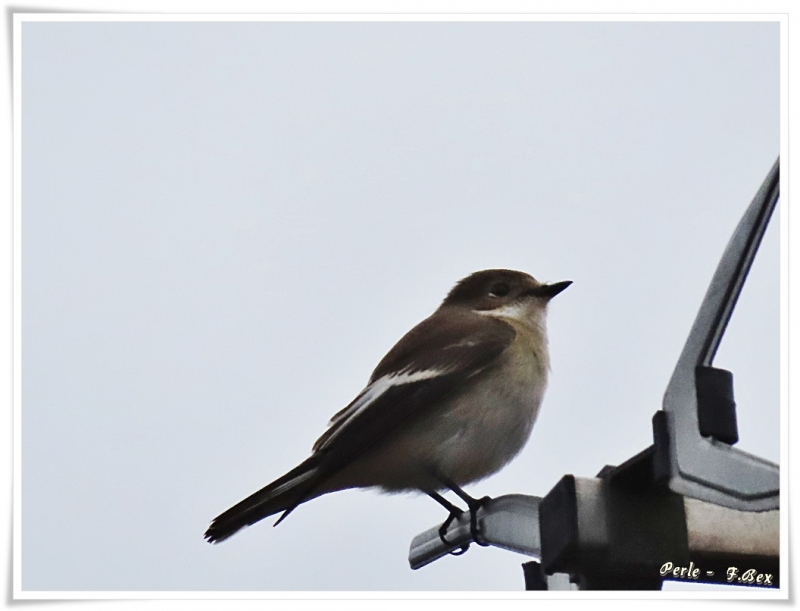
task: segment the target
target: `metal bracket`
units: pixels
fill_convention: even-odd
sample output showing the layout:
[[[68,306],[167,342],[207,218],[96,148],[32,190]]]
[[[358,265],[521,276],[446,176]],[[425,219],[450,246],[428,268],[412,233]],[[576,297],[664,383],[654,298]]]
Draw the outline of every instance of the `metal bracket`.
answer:
[[[644,486],[637,478],[579,478],[569,475],[563,478],[542,501],[540,510],[542,539],[541,576],[567,573],[580,589],[603,590],[645,590],[660,589],[664,579],[686,579],[697,582],[779,587],[780,510],[761,512],[742,512],[678,495],[659,485]],[[683,567],[698,567],[687,574]],[[734,567],[738,572],[733,578],[729,567]],[[558,584],[547,581],[548,589]],[[647,453],[642,453],[639,460],[646,460]]]
[[[539,528],[539,513],[540,497],[513,494],[494,498],[478,510],[477,516],[482,538],[484,543],[538,558],[541,553],[541,542]],[[430,529],[416,536],[412,541],[409,553],[409,563],[412,569],[418,569],[471,543],[469,513],[466,513],[450,525],[445,535],[446,539],[452,543],[448,546],[440,539],[438,526]]]
[[[770,583],[739,581],[744,585],[778,585],[779,551],[779,501],[779,465],[732,447],[738,438],[732,380],[729,372],[712,368],[712,362],[779,196],[779,161],[776,161],[732,236],[713,277],[665,393],[662,409],[653,416],[653,444],[618,467],[605,467],[597,480],[567,476],[544,498],[520,495],[500,496],[478,510],[477,519],[484,542],[542,560],[525,564],[526,584],[533,589],[574,589],[570,579],[577,578],[581,589],[656,589],[671,574],[663,573],[663,561],[704,564],[707,575],[727,575],[730,561],[755,562],[770,575]],[[413,538],[408,559],[414,570],[472,543],[467,513],[451,524],[445,535],[450,545],[443,543],[437,526]]]
[[[739,450],[715,438],[701,436],[699,425],[697,375],[698,368],[710,368],[713,360],[779,196],[779,159],[773,166],[733,234],[719,263],[664,395],[663,408],[666,413],[669,436],[669,462],[661,467],[669,473],[669,486],[674,492],[742,511],[763,511],[779,508],[779,465]]]

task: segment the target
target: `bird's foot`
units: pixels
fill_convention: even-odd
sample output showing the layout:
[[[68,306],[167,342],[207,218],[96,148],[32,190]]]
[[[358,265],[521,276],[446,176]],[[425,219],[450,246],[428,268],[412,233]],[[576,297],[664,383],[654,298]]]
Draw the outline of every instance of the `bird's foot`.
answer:
[[[482,507],[486,507],[491,501],[491,497],[485,496],[477,500],[468,494],[452,481],[441,476],[436,477],[460,498],[466,502],[470,513],[470,534],[473,541],[482,547],[490,545],[484,540],[478,520],[478,512]],[[429,496],[444,506],[450,513],[447,519],[439,529],[440,538],[445,545],[452,545],[445,537],[447,530],[452,522],[464,513],[458,508],[436,492],[428,491]],[[469,548],[469,542],[458,552],[450,552],[455,555],[461,555]]]
[[[479,499],[475,499],[471,497],[467,500],[466,498],[470,513],[470,533],[472,538],[475,543],[481,546],[490,546],[483,538],[482,531],[478,522],[478,510],[483,507],[486,507],[492,500],[490,496],[485,496]]]
[[[426,493],[449,511],[448,517],[439,529],[438,532],[440,539],[447,547],[454,546],[452,542],[448,541],[446,537],[447,531],[451,524],[463,514],[462,510],[447,500],[437,492],[430,490]],[[466,552],[469,547],[469,541],[464,545],[462,545],[459,551],[451,551],[451,555],[460,555]]]
[[[480,546],[488,546],[489,544],[483,538],[481,530],[478,521],[478,513],[479,509],[488,505],[492,501],[491,497],[485,496],[479,499],[472,497],[453,481],[445,477],[438,475],[439,480],[467,504],[470,512],[470,533],[473,540]]]
[[[454,544],[446,539],[446,535],[449,527],[453,521],[460,517],[463,513],[463,511],[453,506],[448,517],[439,529],[438,533],[441,541],[447,546],[450,547]],[[459,550],[450,551],[449,553],[456,556],[464,554],[469,548],[470,543],[468,542],[461,546]]]

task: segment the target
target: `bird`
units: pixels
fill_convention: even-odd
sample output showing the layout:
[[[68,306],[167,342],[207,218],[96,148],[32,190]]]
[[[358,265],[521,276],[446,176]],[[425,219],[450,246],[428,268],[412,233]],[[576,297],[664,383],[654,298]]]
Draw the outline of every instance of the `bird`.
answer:
[[[480,542],[476,510],[491,498],[474,499],[461,488],[496,473],[517,456],[528,441],[543,400],[550,368],[545,318],[550,300],[572,284],[571,280],[544,284],[525,272],[505,269],[489,269],[472,273],[455,284],[435,312],[406,333],[376,366],[365,388],[349,404],[334,415],[312,449],[311,455],[295,468],[214,518],[203,537],[210,543],[218,543],[269,516],[281,513],[276,526],[301,504],[328,493],[353,488],[377,488],[386,493],[413,492],[425,493],[451,512],[439,531],[443,542],[448,525],[463,512],[440,494],[451,489],[468,504],[473,539]]]

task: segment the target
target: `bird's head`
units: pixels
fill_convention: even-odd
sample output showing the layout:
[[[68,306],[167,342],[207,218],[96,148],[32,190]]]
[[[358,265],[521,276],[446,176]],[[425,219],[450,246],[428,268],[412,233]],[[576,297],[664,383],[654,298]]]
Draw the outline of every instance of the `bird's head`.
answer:
[[[476,272],[459,281],[448,294],[441,306],[442,308],[451,306],[467,308],[482,314],[504,316],[512,318],[528,318],[533,314],[544,311],[550,300],[568,287],[572,282],[541,283],[527,273],[511,270],[493,269]]]

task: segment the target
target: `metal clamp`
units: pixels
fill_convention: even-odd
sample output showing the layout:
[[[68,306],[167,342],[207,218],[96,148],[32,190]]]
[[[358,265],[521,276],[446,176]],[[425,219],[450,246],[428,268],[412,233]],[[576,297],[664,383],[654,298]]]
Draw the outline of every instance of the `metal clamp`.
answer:
[[[711,365],[779,196],[779,160],[774,164],[731,238],[716,270],[664,395],[663,408],[666,413],[669,436],[669,462],[662,467],[668,473],[670,489],[678,493],[734,509],[746,511],[763,511],[779,508],[779,465],[732,447],[723,441],[701,435],[698,417],[698,401],[697,372]]]
[[[539,528],[539,513],[540,497],[513,494],[494,498],[478,510],[477,517],[482,539],[484,543],[538,558],[541,553],[541,544]],[[462,516],[451,523],[445,534],[451,545],[446,545],[441,539],[438,525],[416,536],[412,541],[409,553],[409,563],[412,569],[418,569],[467,545],[472,542],[469,513],[465,512]]]

